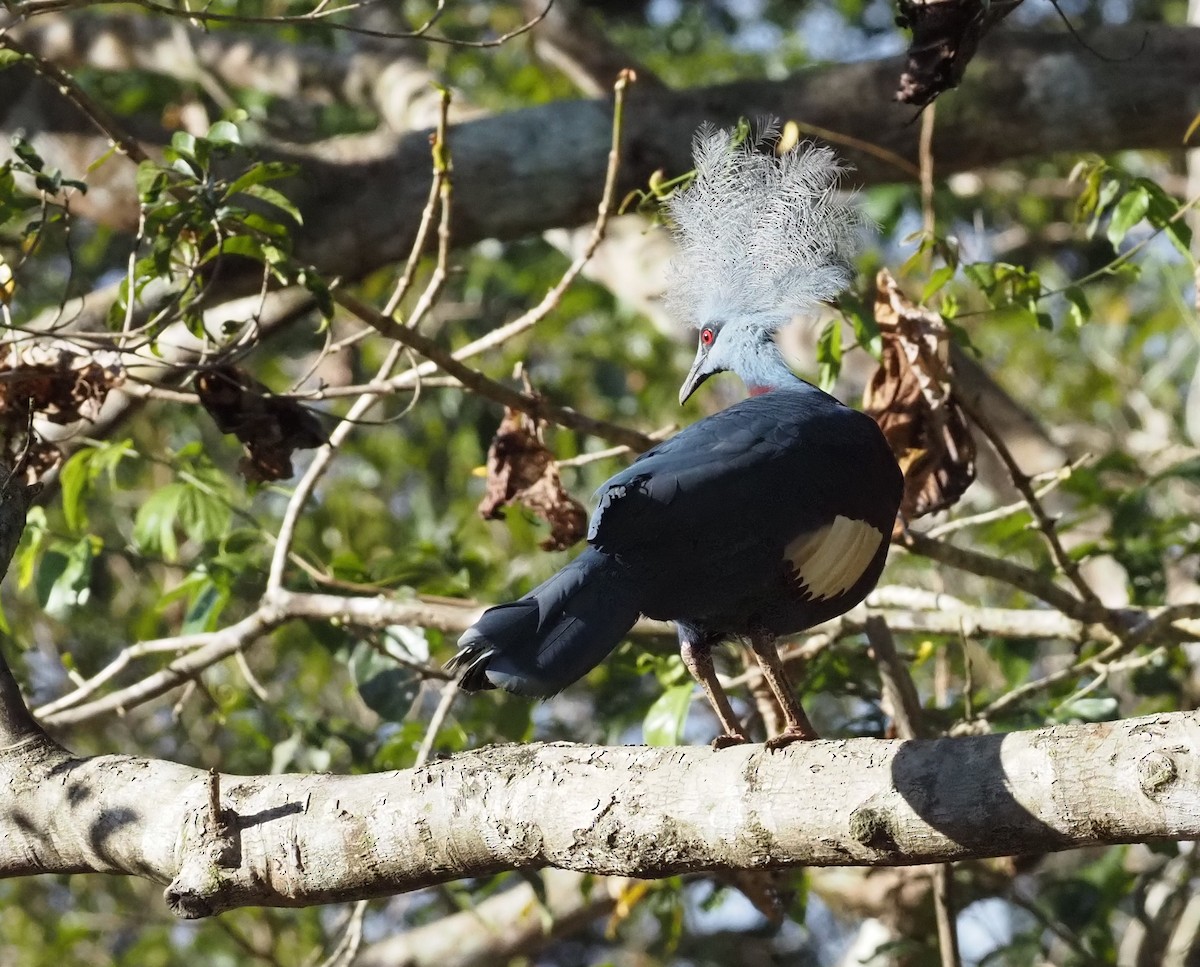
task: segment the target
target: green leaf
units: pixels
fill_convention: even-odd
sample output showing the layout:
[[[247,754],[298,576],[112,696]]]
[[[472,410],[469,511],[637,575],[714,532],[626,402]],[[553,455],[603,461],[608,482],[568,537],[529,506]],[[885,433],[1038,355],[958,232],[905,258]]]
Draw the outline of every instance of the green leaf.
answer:
[[[226,191],[226,197],[232,197],[255,185],[292,176],[299,170],[297,166],[284,162],[267,162],[255,164],[231,183]]]
[[[79,531],[84,521],[83,498],[92,477],[90,466],[95,450],[86,448],[78,451],[67,460],[60,473],[62,508],[67,526],[72,531]]]
[[[149,161],[143,161],[138,166],[135,181],[138,197],[143,203],[152,204],[157,201],[166,185],[168,177],[165,171],[156,163]]]
[[[42,557],[36,569],[35,588],[38,603],[42,608],[46,607],[55,586],[67,567],[69,562],[68,555],[60,550],[54,549],[46,552]]]
[[[297,281],[308,290],[315,300],[318,309],[326,321],[332,318],[334,311],[334,305],[330,288],[324,278],[315,273],[302,269],[297,274]]]
[[[1082,289],[1077,286],[1072,286],[1065,290],[1063,294],[1068,304],[1068,321],[1077,328],[1082,326],[1091,316],[1090,306]]]
[[[242,222],[247,228],[254,230],[275,238],[287,238],[289,234],[288,228],[284,225],[257,212],[249,212],[243,217]]]
[[[399,722],[407,715],[418,695],[421,684],[421,677],[415,669],[402,665],[380,653],[365,642],[360,642],[353,651],[350,660],[350,670],[360,695],[366,705],[386,721]]]
[[[230,597],[229,589],[221,586],[209,579],[204,581],[190,603],[181,628],[181,634],[208,632],[216,630],[219,617]]]
[[[41,171],[44,167],[44,161],[34,148],[22,137],[17,135],[12,138],[13,152],[33,171]]]
[[[135,518],[133,536],[135,544],[142,550],[161,553],[167,560],[175,560],[178,551],[175,529],[181,505],[190,487],[179,483],[172,483],[153,493],[139,509]]]
[[[243,189],[243,194],[259,199],[281,210],[292,218],[298,224],[304,224],[300,211],[288,197],[276,189],[260,185],[252,185]]]
[[[212,124],[204,139],[215,144],[242,144],[240,133],[235,125],[228,121],[222,120]]]
[[[170,145],[175,154],[182,158],[194,159],[196,150],[196,138],[188,132],[180,130],[174,133],[171,138]]]
[[[28,58],[27,54],[13,50],[10,48],[0,48],[0,70],[3,70],[15,64]]]
[[[1107,233],[1107,237],[1114,248],[1118,248],[1127,234],[1147,213],[1150,203],[1150,195],[1144,186],[1139,185],[1126,193],[1114,206]]]
[[[85,537],[64,551],[61,545],[46,554],[38,571],[37,582],[38,600],[47,614],[62,619],[75,607],[86,603],[90,593],[91,573],[95,550],[93,539]]]
[[[220,255],[237,255],[253,259],[257,261],[263,261],[263,255],[262,242],[256,237],[249,235],[235,235],[222,239],[199,258],[201,265]]]
[[[816,354],[818,365],[820,387],[827,391],[831,389],[840,373],[842,356],[842,329],[840,320],[836,319],[829,322],[818,338]]]
[[[1120,192],[1122,185],[1120,179],[1110,178],[1104,182],[1097,194],[1096,202],[1092,214],[1092,218],[1088,226],[1087,235],[1089,239],[1093,237],[1103,214]]]
[[[963,267],[965,275],[982,291],[986,294],[994,290],[996,283],[996,277],[995,268],[992,263],[981,262],[968,264]]]
[[[680,743],[695,684],[689,682],[668,689],[652,704],[643,721],[643,736],[647,744],[653,746],[672,746]]]
[[[228,503],[218,495],[196,486],[186,486],[178,505],[178,517],[180,525],[189,538],[200,543],[205,543],[223,538],[230,528],[232,521],[232,510]]]
[[[22,590],[29,588],[35,581],[37,569],[40,565],[42,548],[48,537],[48,529],[45,509],[39,505],[30,508],[26,519],[25,532],[17,558],[18,587]]]
[[[945,286],[953,277],[956,269],[948,264],[935,270],[931,275],[922,292],[921,303],[927,302],[929,298]]]
[[[1141,179],[1150,195],[1150,203],[1146,215],[1147,221],[1156,228],[1164,232],[1181,255],[1190,262],[1192,260],[1191,251],[1192,232],[1186,218],[1180,217],[1179,207],[1173,198],[1157,183]]]

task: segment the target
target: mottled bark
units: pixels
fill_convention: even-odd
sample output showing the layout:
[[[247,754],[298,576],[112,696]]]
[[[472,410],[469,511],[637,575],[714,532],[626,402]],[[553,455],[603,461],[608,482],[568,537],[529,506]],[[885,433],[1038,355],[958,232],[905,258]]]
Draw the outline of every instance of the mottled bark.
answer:
[[[1200,715],[1179,713],[1102,724],[1064,726],[1040,731],[924,741],[853,740],[804,743],[773,754],[756,745],[728,749],[607,747],[538,744],[481,749],[406,772],[359,776],[298,775],[220,778],[221,818],[230,828],[229,841],[213,847],[208,773],[170,763],[118,755],[76,760],[52,745],[33,743],[0,755],[0,875],[90,871],[133,874],[167,884],[167,902],[180,916],[202,916],[240,905],[296,906],[394,893],[507,869],[549,867],[652,878],[708,870],[769,869],[800,865],[902,865],[1157,839],[1195,839],[1200,830]]]
[[[1137,148],[1178,149],[1182,133],[1200,108],[1200,28],[1138,26],[1096,30],[1086,39],[1106,51],[1139,51],[1136,57],[1116,63],[1101,60],[1069,35],[1010,33],[992,36],[959,90],[939,106],[938,127],[954,134],[938,140],[939,174],[995,164],[1026,156],[1067,151],[1105,152]],[[702,121],[729,123],[741,116],[777,115],[871,143],[909,164],[907,169],[844,144],[837,147],[857,166],[857,179],[867,183],[910,178],[916,160],[918,125],[912,124],[912,110],[889,100],[902,58],[810,69],[779,82],[757,80],[679,91],[633,87],[629,98],[619,194],[645,184],[654,171],[680,172],[689,169],[691,136]],[[591,220],[601,193],[612,114],[607,99],[558,102],[453,125],[448,139],[455,163],[454,242],[461,245],[489,237],[512,238]],[[301,162],[305,175],[284,187],[304,210],[305,223],[296,236],[299,254],[328,273],[355,276],[408,255],[427,195],[431,172],[427,132],[399,135],[383,132],[300,147],[273,146],[265,153]],[[0,125],[7,133],[23,126],[49,162],[78,178],[108,145],[42,82],[18,67],[0,74]],[[136,222],[131,164],[114,157],[88,178],[101,188],[78,200],[76,209],[101,221],[128,227]]]

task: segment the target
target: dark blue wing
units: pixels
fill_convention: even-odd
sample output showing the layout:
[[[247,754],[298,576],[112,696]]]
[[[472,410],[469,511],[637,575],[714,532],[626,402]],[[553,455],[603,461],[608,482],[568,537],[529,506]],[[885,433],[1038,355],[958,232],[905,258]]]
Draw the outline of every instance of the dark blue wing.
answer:
[[[599,504],[591,520],[588,539],[594,547],[614,555],[645,576],[650,596],[660,600],[660,610],[690,609],[714,592],[742,598],[779,569],[785,547],[799,535],[822,528],[840,515],[867,521],[885,534],[890,534],[902,483],[894,458],[874,421],[806,384],[799,390],[779,390],[743,401],[692,426],[648,452],[598,490]],[[726,581],[714,588],[713,574],[726,575]]]

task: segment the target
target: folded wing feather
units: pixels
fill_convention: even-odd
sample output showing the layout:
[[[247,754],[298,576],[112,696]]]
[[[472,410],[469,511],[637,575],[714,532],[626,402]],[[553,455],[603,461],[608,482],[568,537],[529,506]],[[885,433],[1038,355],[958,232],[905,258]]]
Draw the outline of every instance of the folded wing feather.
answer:
[[[827,600],[845,593],[860,579],[874,557],[884,537],[881,531],[866,522],[838,515],[832,523],[813,531],[802,534],[789,543],[784,550],[785,562],[794,570],[794,581],[813,600]]]

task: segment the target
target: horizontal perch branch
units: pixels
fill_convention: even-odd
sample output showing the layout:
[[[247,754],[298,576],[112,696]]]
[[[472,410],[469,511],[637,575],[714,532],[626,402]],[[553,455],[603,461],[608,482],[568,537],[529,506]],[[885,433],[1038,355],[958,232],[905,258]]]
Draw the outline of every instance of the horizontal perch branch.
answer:
[[[541,744],[485,748],[404,772],[369,775],[219,776],[163,761],[117,756],[78,759],[43,738],[0,751],[0,824],[10,832],[0,842],[0,876],[89,872],[126,873],[168,884],[167,901],[180,916],[197,917],[244,905],[298,906],[396,893],[502,870],[547,867],[640,877],[805,865],[906,865],[1148,840],[1200,839],[1200,716],[1191,712],[1005,734],[909,741],[863,739],[804,743],[773,754],[759,744],[728,749],[611,747]],[[210,817],[213,798],[220,802],[220,823]]]

